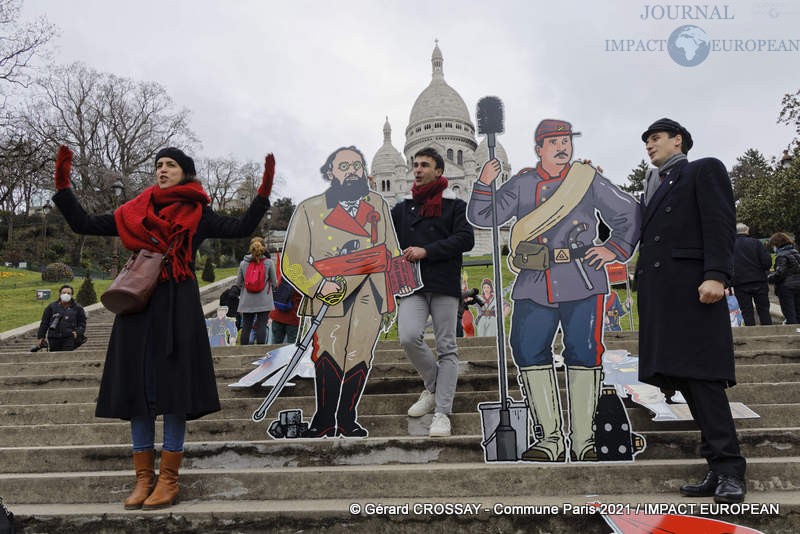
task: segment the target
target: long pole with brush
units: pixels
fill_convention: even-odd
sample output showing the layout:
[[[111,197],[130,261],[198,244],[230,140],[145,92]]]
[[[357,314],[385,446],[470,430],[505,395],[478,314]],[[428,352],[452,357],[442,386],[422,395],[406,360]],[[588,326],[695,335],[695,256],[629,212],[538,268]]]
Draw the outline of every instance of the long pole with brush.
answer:
[[[514,461],[518,460],[516,448],[516,432],[511,425],[510,420],[505,349],[505,341],[502,294],[502,283],[500,265],[501,258],[496,210],[496,180],[491,182],[492,240],[492,249],[493,259],[497,330],[498,374],[500,397],[499,423],[495,433],[498,461]],[[486,135],[490,161],[495,158],[496,135],[503,133],[503,107],[500,99],[493,96],[488,96],[479,100],[476,113],[478,130],[479,135]]]

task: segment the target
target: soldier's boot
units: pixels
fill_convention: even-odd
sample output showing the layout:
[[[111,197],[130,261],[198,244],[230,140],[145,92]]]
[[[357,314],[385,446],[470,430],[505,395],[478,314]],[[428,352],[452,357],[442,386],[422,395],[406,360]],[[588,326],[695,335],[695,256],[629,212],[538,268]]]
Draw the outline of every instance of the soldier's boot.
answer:
[[[365,362],[362,361],[346,373],[342,382],[341,394],[337,414],[337,425],[338,433],[344,437],[366,437],[369,433],[357,421],[357,409],[359,401],[366,383],[369,370]]]
[[[567,368],[568,386],[570,430],[570,460],[574,462],[581,462],[598,461],[597,452],[595,446],[595,418],[602,382],[602,367],[586,367],[572,366]]]
[[[300,437],[307,438],[332,437],[336,435],[336,413],[342,382],[342,371],[338,364],[328,352],[324,351],[317,359],[315,363],[315,378],[316,410],[308,429],[302,433]]]
[[[527,402],[535,426],[541,430],[541,436],[535,435],[534,439],[539,439],[521,455],[521,459],[526,461],[547,462],[565,462],[565,448],[558,386],[554,367],[550,365],[539,365],[520,368],[520,378],[526,393]]]

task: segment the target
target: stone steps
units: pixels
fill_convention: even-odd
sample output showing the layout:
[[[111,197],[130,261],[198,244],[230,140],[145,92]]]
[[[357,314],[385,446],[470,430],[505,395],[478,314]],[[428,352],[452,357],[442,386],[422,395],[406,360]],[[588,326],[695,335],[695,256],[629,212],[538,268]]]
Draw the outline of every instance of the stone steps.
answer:
[[[333,487],[338,498],[351,499],[368,498],[372,499],[422,497],[434,499],[461,496],[478,497],[484,495],[537,495],[554,497],[564,494],[674,493],[679,486],[703,471],[704,465],[698,461],[674,460],[638,460],[633,464],[483,465],[472,462],[458,463],[372,465],[368,470],[359,465],[345,465],[298,467],[181,469],[182,500],[247,500],[269,495],[271,500],[296,499],[310,500],[329,497]],[[104,470],[88,472],[59,472],[0,475],[0,483],[8,495],[26,496],[23,502],[30,504],[118,503],[131,491],[133,479],[129,471]],[[778,463],[771,459],[755,458],[748,463],[748,483],[751,494],[766,491],[795,491],[800,483],[800,458],[794,457]]]
[[[47,424],[90,424],[94,422],[113,422],[113,419],[94,419],[95,404],[92,397],[84,402],[11,404],[7,403],[0,405],[0,419],[5,425],[24,426]],[[800,404],[793,403],[782,394],[784,389],[780,384],[776,387],[763,388],[763,384],[741,385],[731,391],[731,399],[746,398],[748,394],[758,402],[747,400],[746,404],[760,415],[760,419],[740,419],[738,423],[745,428],[756,423],[760,426],[783,426],[800,420]],[[403,415],[408,407],[418,399],[417,393],[398,393],[394,394],[366,394],[359,405],[361,413],[371,416]],[[228,419],[239,418],[253,411],[264,398],[253,391],[247,396],[225,397],[221,399],[222,411],[212,415],[216,419]],[[498,394],[487,391],[462,391],[456,393],[453,410],[457,414],[470,414],[478,417],[475,407],[479,403],[497,401]],[[301,409],[308,415],[314,410],[314,397],[310,395],[296,396],[283,396],[278,397],[269,413],[270,417],[282,410]],[[626,399],[628,406],[628,416],[635,428],[648,428],[651,423],[660,428],[673,423],[662,421],[652,422],[646,410]],[[88,396],[96,395],[94,388],[84,388]],[[4,439],[0,437],[0,446],[4,445]],[[515,391],[511,397],[520,397]],[[305,389],[312,388],[309,383]]]
[[[395,432],[380,435],[371,424],[376,416],[365,416],[365,426],[370,427],[371,435],[367,439],[279,440],[268,439],[263,429],[246,430],[249,421],[211,420],[203,429],[189,428],[184,466],[197,469],[237,467],[244,468],[345,465],[375,466],[387,463],[398,464],[429,464],[474,462],[483,465],[483,451],[481,447],[480,422],[468,420],[471,415],[455,415],[453,424],[462,428],[471,422],[473,432],[456,432],[447,438],[427,438],[427,430],[431,416],[412,425],[395,419]],[[40,446],[12,446],[0,448],[0,473],[45,473],[62,470],[67,466],[73,471],[129,470],[131,462],[128,431],[126,423],[114,423],[115,427],[104,427],[105,444],[71,444],[64,440],[42,441]],[[786,427],[781,429],[754,427],[738,429],[743,452],[747,457],[792,462],[800,440],[800,427]],[[680,460],[695,456],[700,434],[695,430],[636,430],[647,439],[647,448],[635,460]],[[209,430],[231,430],[223,435]],[[161,439],[160,427],[157,431],[157,442]]]
[[[236,390],[226,386],[253,368],[251,362],[273,347],[265,346],[213,348],[222,411],[189,423],[184,464],[181,471],[182,503],[162,512],[123,512],[121,502],[133,485],[128,422],[93,417],[105,348],[91,347],[68,353],[32,353],[20,348],[0,353],[0,491],[19,523],[34,532],[236,532],[359,531],[415,532],[423,530],[530,531],[532,515],[493,512],[493,504],[584,504],[597,495],[603,503],[711,503],[711,499],[683,500],[675,492],[680,483],[701,477],[705,469],[698,456],[699,434],[693,422],[653,422],[644,408],[625,402],[633,430],[645,436],[648,446],[632,464],[485,464],[477,403],[497,400],[496,347],[492,338],[459,339],[461,364],[453,418],[453,437],[427,438],[430,415],[415,420],[404,413],[417,398],[422,385],[396,341],[380,341],[360,409],[360,422],[371,432],[367,439],[270,440],[264,431],[280,409],[303,409],[306,419],[314,412],[313,380],[299,379],[279,397],[263,423],[255,424],[248,418],[269,390],[260,386]],[[800,527],[800,337],[794,327],[777,326],[735,329],[738,386],[729,390],[730,400],[744,402],[762,417],[737,421],[737,428],[748,463],[749,503],[780,503],[780,515],[734,514],[711,510],[711,515],[768,532],[797,532]],[[471,516],[451,514],[353,515],[347,510],[352,502],[388,504],[466,502],[488,503],[489,508]],[[606,532],[610,529],[597,514],[569,514],[534,514],[539,532]],[[608,349],[636,350],[636,332],[606,335]],[[511,397],[520,398],[514,371],[507,376]]]
[[[85,532],[101,533],[134,532],[146,534],[197,532],[248,532],[295,533],[299,531],[335,533],[368,532],[411,533],[424,532],[455,532],[467,528],[472,532],[530,532],[534,521],[538,532],[566,532],[607,533],[610,528],[599,513],[575,514],[590,502],[631,504],[630,512],[645,511],[647,506],[680,507],[698,516],[704,508],[720,508],[707,499],[691,500],[667,494],[628,494],[587,496],[582,493],[577,495],[561,494],[555,498],[536,495],[483,495],[474,499],[437,498],[435,502],[421,498],[358,499],[272,500],[222,500],[182,501],[167,510],[153,511],[124,511],[114,504],[18,505],[16,509],[21,524],[38,528],[37,532],[73,532],[74,524],[79,521]],[[792,503],[791,492],[766,492],[749,496],[748,502],[759,510],[778,507],[781,513],[789,516],[798,514],[798,506]],[[773,516],[755,513],[742,516],[721,515],[720,519],[772,533],[795,532],[789,528],[782,529]],[[445,505],[458,505],[462,511],[470,504],[469,513],[442,513]],[[350,506],[357,506],[360,511],[356,516],[350,513]],[[472,505],[477,505],[479,512],[472,513]],[[385,505],[385,509],[376,511],[376,505]],[[565,523],[564,516],[569,516],[569,522]]]

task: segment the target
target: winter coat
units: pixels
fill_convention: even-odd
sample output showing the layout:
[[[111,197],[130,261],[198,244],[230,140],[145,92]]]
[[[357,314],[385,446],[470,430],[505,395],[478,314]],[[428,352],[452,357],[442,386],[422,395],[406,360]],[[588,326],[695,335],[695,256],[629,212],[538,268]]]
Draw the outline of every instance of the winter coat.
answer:
[[[764,283],[772,262],[770,255],[766,248],[759,240],[743,234],[736,235],[734,247],[734,271],[732,283],[734,287],[750,283]]]
[[[96,416],[127,419],[136,416],[171,413],[186,414],[187,419],[195,419],[220,409],[213,363],[196,278],[189,278],[179,282],[172,279],[158,284],[148,305],[142,312],[116,316],[113,324],[97,401]],[[193,256],[205,238],[236,238],[249,236],[257,227],[269,206],[269,200],[256,196],[245,214],[239,218],[218,215],[208,206],[204,207],[197,231],[192,240]],[[53,200],[73,230],[78,234],[114,236],[117,232],[113,214],[89,215],[83,209],[70,188],[55,193]],[[145,394],[145,383],[150,385],[153,397],[148,399]],[[146,351],[150,353],[151,358],[145,358]]]
[[[461,298],[461,281],[462,255],[474,247],[474,235],[473,228],[466,220],[466,202],[455,197],[452,191],[448,189],[443,192],[442,207],[442,215],[438,217],[419,217],[419,208],[410,196],[394,206],[391,213],[401,250],[411,246],[423,247],[426,251],[428,256],[419,262],[423,286],[418,292],[436,293]]]
[[[735,234],[735,211],[731,185],[725,166],[717,159],[705,158],[696,161],[677,163],[643,210],[641,236],[637,269],[640,324],[639,343],[639,376],[641,381],[658,386],[668,386],[671,382],[664,377],[681,377],[735,384],[735,374],[731,327],[726,298],[711,304],[700,303],[697,289],[707,278],[729,283],[733,270],[733,249]]]
[[[37,334],[37,339],[52,338],[64,338],[71,337],[75,334],[76,339],[81,339],[84,335],[86,327],[86,317],[84,309],[76,302],[72,299],[67,306],[61,304],[60,300],[56,300],[48,305],[43,312],[42,319]],[[54,322],[53,318],[58,313],[58,317]]]
[[[239,313],[253,313],[269,311],[274,309],[273,296],[273,290],[277,284],[276,272],[274,263],[269,259],[263,258],[265,270],[265,285],[261,292],[252,293],[244,287],[244,279],[248,265],[253,262],[253,256],[248,253],[240,264],[237,274],[236,285],[241,289],[238,310]]]
[[[774,272],[769,275],[768,281],[776,285],[776,291],[783,287],[793,290],[800,289],[800,252],[791,244],[787,244],[778,248],[775,259]]]

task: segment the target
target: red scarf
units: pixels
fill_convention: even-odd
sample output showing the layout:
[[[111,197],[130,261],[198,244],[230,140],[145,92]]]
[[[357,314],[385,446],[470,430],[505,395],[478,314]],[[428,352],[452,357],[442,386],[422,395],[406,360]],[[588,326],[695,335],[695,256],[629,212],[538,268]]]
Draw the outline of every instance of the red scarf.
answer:
[[[441,216],[442,212],[442,192],[448,187],[448,181],[444,176],[440,176],[437,180],[422,186],[415,184],[412,188],[412,196],[415,203],[423,205],[420,211],[420,217],[434,217]]]
[[[171,267],[172,277],[177,281],[195,277],[189,264],[192,260],[192,244],[204,207],[210,203],[210,199],[199,182],[192,181],[163,189],[154,184],[136,197],[118,208],[114,214],[117,230],[124,247],[132,251],[144,249],[166,254]],[[166,264],[161,274],[161,280],[167,280],[170,276]]]

